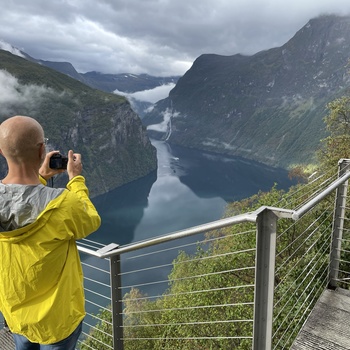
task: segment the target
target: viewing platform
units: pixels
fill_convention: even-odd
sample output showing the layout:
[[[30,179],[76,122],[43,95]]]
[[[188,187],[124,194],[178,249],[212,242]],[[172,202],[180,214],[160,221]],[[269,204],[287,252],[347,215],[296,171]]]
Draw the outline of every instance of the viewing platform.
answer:
[[[292,350],[311,350],[315,349],[320,350],[341,350],[350,349],[350,290],[337,289],[335,290],[325,290],[312,311],[306,323],[297,337],[291,349]]]
[[[159,348],[190,350],[194,349],[293,350],[350,350],[350,206],[348,202],[348,181],[350,177],[350,160],[344,159],[339,162],[339,169],[330,174],[320,174],[303,186],[294,188],[286,194],[272,196],[275,202],[253,208],[248,212],[123,246],[113,243],[105,245],[85,239],[78,242],[84,274],[84,283],[87,314],[84,321],[83,332],[77,349],[122,350],[130,348],[144,350]],[[14,349],[10,332],[3,328],[0,332],[0,350]]]

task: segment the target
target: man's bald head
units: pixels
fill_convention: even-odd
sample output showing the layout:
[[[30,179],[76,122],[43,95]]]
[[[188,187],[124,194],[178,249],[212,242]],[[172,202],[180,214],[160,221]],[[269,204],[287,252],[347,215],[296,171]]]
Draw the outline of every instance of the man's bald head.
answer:
[[[40,124],[33,118],[25,116],[14,116],[4,121],[0,126],[0,149],[5,158],[18,162],[24,162],[37,160],[38,155],[38,151],[44,141],[44,131]]]

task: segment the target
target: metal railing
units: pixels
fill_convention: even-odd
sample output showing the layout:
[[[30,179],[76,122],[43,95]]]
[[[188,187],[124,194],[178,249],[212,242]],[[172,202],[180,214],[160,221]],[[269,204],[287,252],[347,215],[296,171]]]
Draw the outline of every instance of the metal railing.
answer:
[[[337,174],[320,176],[301,188],[297,187],[273,206],[263,206],[249,212],[143,241],[119,247],[115,244],[103,247],[86,240],[79,245],[85,276],[86,305],[88,312],[85,322],[84,336],[79,345],[81,349],[209,349],[230,348],[267,350],[289,348],[322,292],[326,288],[349,287],[350,243],[350,230],[346,204],[350,160],[341,160]]]

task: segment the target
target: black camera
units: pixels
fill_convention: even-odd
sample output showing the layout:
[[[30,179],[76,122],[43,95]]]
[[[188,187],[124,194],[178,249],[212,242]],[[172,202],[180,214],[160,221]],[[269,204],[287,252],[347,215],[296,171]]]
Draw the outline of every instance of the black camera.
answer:
[[[50,159],[49,166],[52,169],[67,169],[68,157],[62,155],[58,153],[57,154],[53,154]]]

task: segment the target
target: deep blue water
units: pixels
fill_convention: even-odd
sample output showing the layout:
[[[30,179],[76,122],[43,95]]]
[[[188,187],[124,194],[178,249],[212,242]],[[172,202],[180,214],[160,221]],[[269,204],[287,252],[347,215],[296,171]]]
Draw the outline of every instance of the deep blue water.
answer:
[[[157,171],[145,177],[121,187],[109,193],[92,199],[102,218],[102,227],[88,238],[105,244],[114,243],[124,245],[220,219],[228,202],[248,197],[262,190],[269,190],[276,182],[278,188],[286,189],[292,185],[286,170],[269,167],[259,163],[235,157],[231,157],[175,146],[159,141],[151,141],[157,149],[158,163]],[[177,256],[179,249],[191,253],[196,250],[196,242],[200,239],[197,235],[174,242],[169,242],[156,247],[157,253],[153,253],[153,247],[122,255],[122,286],[137,286],[142,292],[153,296],[162,294],[167,287],[168,276],[171,270],[170,264]],[[84,275],[95,279],[103,278],[103,282],[109,284],[109,275],[101,276],[100,271],[85,268]],[[91,265],[106,269],[108,264],[107,260],[98,260],[84,255],[81,259]],[[149,283],[153,281],[164,281],[164,284]],[[130,287],[125,287],[123,293],[128,291]],[[155,270],[152,266],[162,267]]]
[[[170,145],[161,141],[151,141],[157,149],[158,163],[158,171],[96,198],[93,201],[102,218],[102,227],[89,238],[106,244],[112,242],[123,245],[219,219],[224,212],[227,202],[237,200],[251,196],[261,190],[268,190],[277,182],[278,188],[285,189],[291,186],[292,182],[288,178],[287,170],[274,168],[258,163],[240,158],[221,155]]]

